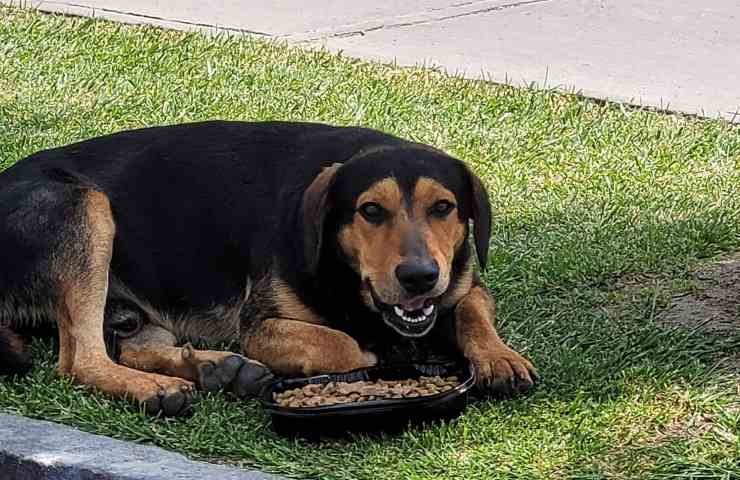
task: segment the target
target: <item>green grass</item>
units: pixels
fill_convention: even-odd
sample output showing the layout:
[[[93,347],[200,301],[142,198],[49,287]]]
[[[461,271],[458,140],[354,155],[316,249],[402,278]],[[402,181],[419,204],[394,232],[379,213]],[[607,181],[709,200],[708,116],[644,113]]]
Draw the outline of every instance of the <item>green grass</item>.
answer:
[[[38,14],[0,6],[0,169],[37,150],[127,128],[218,118],[248,120],[306,120],[372,127],[437,146],[469,162],[489,187],[495,212],[490,267],[484,277],[499,299],[499,324],[505,338],[532,358],[544,377],[540,388],[523,399],[475,402],[460,419],[382,439],[366,437],[316,444],[281,439],[271,432],[268,419],[256,404],[231,402],[220,395],[200,396],[194,417],[183,419],[151,419],[122,401],[113,401],[56,377],[49,345],[36,343],[41,361],[28,378],[0,383],[0,410],[62,422],[107,435],[159,445],[198,458],[229,462],[293,476],[333,479],[661,478],[740,479],[740,395],[737,376],[715,368],[716,357],[740,349],[740,339],[661,329],[653,319],[672,291],[688,283],[688,268],[705,258],[740,247],[740,130],[724,123],[623,108],[567,95],[472,82],[422,69],[400,69],[260,41],[225,39]],[[628,295],[613,288],[617,279],[642,276],[659,279]]]

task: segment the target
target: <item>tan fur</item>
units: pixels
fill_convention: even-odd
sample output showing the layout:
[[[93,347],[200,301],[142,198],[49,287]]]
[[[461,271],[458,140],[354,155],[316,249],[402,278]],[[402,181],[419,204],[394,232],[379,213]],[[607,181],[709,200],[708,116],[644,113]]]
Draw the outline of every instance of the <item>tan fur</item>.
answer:
[[[103,194],[96,192],[89,192],[85,199],[85,208],[87,216],[83,231],[78,233],[87,244],[88,263],[81,272],[61,268],[62,302],[59,313],[59,325],[60,343],[59,366],[61,373],[74,375],[76,366],[89,357],[97,361],[102,356],[107,357],[104,350],[102,320],[108,286],[108,272],[115,229],[107,198]],[[95,328],[98,321],[101,328]]]
[[[58,317],[60,341],[59,370],[61,374],[69,375],[82,384],[94,386],[101,391],[115,396],[132,398],[142,402],[157,396],[162,392],[171,393],[190,391],[192,383],[181,379],[140,372],[112,363],[107,354],[103,338],[103,319],[108,283],[108,272],[115,229],[107,197],[101,193],[92,191],[87,194],[86,203],[87,220],[85,227],[88,231],[80,232],[87,243],[88,260],[82,272],[63,276],[60,280],[62,287],[62,300],[58,310]]]
[[[455,310],[457,339],[460,350],[473,364],[476,370],[478,383],[484,385],[507,386],[516,376],[522,385],[527,387],[534,384],[529,372],[535,373],[534,367],[528,360],[510,348],[503,342],[494,328],[495,312],[495,303],[493,299],[484,287],[476,284],[460,301]]]
[[[358,197],[355,207],[357,209],[364,204],[370,202],[378,203],[391,214],[391,219],[380,225],[375,225],[368,222],[359,213],[355,213],[353,222],[339,232],[339,243],[354,261],[355,267],[364,278],[370,278],[380,284],[384,282],[383,276],[393,271],[395,267],[400,261],[401,242],[403,237],[403,231],[409,228],[408,221],[408,212],[402,208],[402,194],[396,180],[391,178],[387,178],[376,183]]]
[[[289,376],[295,376],[345,372],[359,368],[364,368],[376,365],[377,359],[374,354],[361,350],[357,342],[347,334],[324,326],[311,324],[302,321],[281,319],[267,319],[255,334],[245,338],[242,348],[245,355],[268,365],[276,373]]]
[[[274,301],[278,309],[280,318],[298,320],[309,323],[320,325],[325,323],[325,321],[299,300],[295,292],[282,280],[272,276],[271,285]]]
[[[175,347],[176,339],[172,333],[160,327],[147,325],[137,335],[121,342],[120,363],[132,368],[148,372],[153,372],[186,379],[194,382],[198,381],[198,367],[202,364],[209,362],[217,363],[235,354],[226,351],[196,350],[189,346],[181,347]]]
[[[355,214],[353,222],[345,227],[339,232],[338,241],[343,250],[352,261],[353,266],[363,279],[368,280],[379,295],[389,303],[399,303],[400,290],[394,274],[396,266],[402,261],[401,253],[402,243],[405,234],[411,227],[408,210],[404,208],[401,190],[395,179],[387,178],[374,184],[359,196],[355,207],[358,208],[368,202],[376,202],[389,212],[391,218],[380,225],[371,224],[364,219],[359,212]],[[369,306],[373,305],[369,292],[364,292],[363,296]]]
[[[194,363],[186,362],[183,356],[183,348],[179,347],[161,347],[156,350],[141,350],[139,351],[127,350],[122,351],[119,360],[121,364],[140,371],[160,373],[161,374],[186,379],[195,382],[198,378],[197,368]],[[216,352],[222,354],[226,355],[226,352]]]
[[[467,227],[454,209],[446,218],[436,218],[429,215],[429,211],[437,201],[446,200],[457,206],[457,200],[452,192],[434,180],[423,177],[418,180],[414,191],[412,205],[406,205],[400,187],[395,179],[387,178],[375,183],[359,196],[354,208],[358,209],[367,202],[378,203],[389,212],[390,218],[379,225],[368,223],[359,212],[355,214],[353,221],[339,232],[339,244],[363,279],[368,280],[377,294],[386,304],[399,304],[404,294],[395,276],[395,269],[403,260],[403,242],[411,234],[420,234],[429,253],[439,266],[440,273],[436,288],[428,293],[430,297],[442,295],[449,285],[453,257],[467,237]],[[374,305],[370,292],[364,289],[361,293],[366,304],[373,309]],[[470,284],[463,283],[463,293],[467,293]],[[463,282],[469,279],[464,277]]]
[[[369,202],[373,202],[378,203],[391,212],[398,212],[401,208],[403,199],[401,190],[397,182],[394,178],[386,178],[377,182],[370,187],[358,197],[356,205],[358,207],[363,204]]]
[[[429,178],[421,177],[415,186],[413,208],[413,217],[418,228],[422,233],[424,241],[431,256],[436,260],[440,270],[440,284],[448,285],[450,273],[454,256],[466,239],[468,232],[466,226],[460,219],[456,209],[453,209],[445,218],[436,218],[428,215],[428,211],[439,201],[445,200],[457,206],[458,201],[453,193],[435,180]]]
[[[460,220],[455,208],[444,219],[430,218],[425,222],[430,234],[427,238],[427,246],[436,257],[443,258],[450,265],[454,254],[462,245],[467,238],[468,231],[464,222]],[[414,193],[413,212],[413,217],[419,221],[428,218],[427,213],[438,201],[445,200],[457,206],[458,201],[453,193],[435,180],[423,177],[417,181]]]

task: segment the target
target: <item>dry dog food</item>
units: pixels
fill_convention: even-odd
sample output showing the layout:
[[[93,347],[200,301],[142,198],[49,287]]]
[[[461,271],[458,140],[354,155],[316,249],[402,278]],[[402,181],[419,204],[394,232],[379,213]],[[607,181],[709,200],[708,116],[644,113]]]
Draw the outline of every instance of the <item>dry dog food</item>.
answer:
[[[413,398],[434,395],[451,390],[460,384],[457,376],[444,377],[436,376],[422,376],[417,379],[410,379],[395,381],[379,380],[375,382],[370,381],[346,382],[329,382],[325,384],[310,384],[300,388],[291,389],[278,393],[273,393],[273,398],[280,406],[297,408],[325,406],[375,400]]]

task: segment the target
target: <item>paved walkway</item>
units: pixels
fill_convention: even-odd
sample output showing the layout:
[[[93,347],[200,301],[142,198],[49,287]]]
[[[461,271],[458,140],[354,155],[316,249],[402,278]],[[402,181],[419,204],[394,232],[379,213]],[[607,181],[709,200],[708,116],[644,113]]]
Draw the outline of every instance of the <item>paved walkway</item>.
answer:
[[[579,91],[584,95],[740,121],[740,0],[411,0],[361,1],[335,0],[272,0],[254,1],[202,0],[0,0],[0,3],[22,4],[46,10],[189,30],[245,32],[312,46],[319,45],[353,56],[408,65],[422,64],[438,66],[449,72],[517,85],[530,84]]]
[[[156,447],[121,441],[87,433],[66,426],[0,413],[0,480],[81,480],[85,479],[108,480],[288,480],[281,477],[224,466],[191,461],[181,455],[169,452]]]

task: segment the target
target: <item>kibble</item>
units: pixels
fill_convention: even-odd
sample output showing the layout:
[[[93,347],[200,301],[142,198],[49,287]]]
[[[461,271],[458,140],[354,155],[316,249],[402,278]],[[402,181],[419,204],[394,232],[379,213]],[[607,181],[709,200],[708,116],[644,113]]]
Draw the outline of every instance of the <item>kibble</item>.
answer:
[[[296,388],[273,394],[273,399],[282,407],[300,408],[336,405],[367,401],[390,399],[415,398],[434,395],[452,390],[460,383],[457,376],[422,376],[417,379],[409,379],[396,381],[380,380],[373,382],[369,381],[347,382],[329,382],[325,384],[310,384],[300,388]]]

